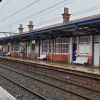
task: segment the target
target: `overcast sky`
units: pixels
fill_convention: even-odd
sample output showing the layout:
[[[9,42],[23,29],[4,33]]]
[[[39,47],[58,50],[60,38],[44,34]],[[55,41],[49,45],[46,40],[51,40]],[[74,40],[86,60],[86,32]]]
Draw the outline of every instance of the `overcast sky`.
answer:
[[[19,24],[23,24],[24,28],[24,32],[25,31],[29,30],[27,29],[28,21],[31,20],[32,20],[35,26],[35,28],[37,28],[48,25],[55,23],[63,22],[62,21],[61,15],[63,12],[63,8],[68,6],[70,14],[72,14],[71,16],[71,20],[74,19],[78,18],[92,15],[100,13],[100,0],[1,0],[4,1],[0,3],[0,32],[3,31],[19,32],[18,31],[17,27],[18,29]],[[28,6],[29,5],[31,6]]]

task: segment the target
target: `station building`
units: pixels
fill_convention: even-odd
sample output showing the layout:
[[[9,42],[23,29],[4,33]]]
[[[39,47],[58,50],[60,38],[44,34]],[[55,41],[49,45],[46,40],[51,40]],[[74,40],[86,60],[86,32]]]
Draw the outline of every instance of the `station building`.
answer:
[[[6,55],[13,57],[29,58],[33,59],[37,59],[42,56],[44,55],[46,56],[46,60],[70,64],[77,60],[78,57],[80,59],[78,60],[86,59],[88,59],[87,60],[86,64],[91,66],[98,67],[100,66],[100,14],[87,17],[74,20],[70,21],[70,15],[68,9],[69,8],[64,8],[64,13],[62,14],[63,18],[63,23],[56,24],[46,27],[34,30],[34,26],[32,21],[29,21],[29,26],[28,24],[29,31],[27,32],[23,32],[23,27],[21,23],[19,27],[19,33],[21,34],[17,35],[8,37],[1,38],[0,40],[0,44],[2,47],[3,54]]]

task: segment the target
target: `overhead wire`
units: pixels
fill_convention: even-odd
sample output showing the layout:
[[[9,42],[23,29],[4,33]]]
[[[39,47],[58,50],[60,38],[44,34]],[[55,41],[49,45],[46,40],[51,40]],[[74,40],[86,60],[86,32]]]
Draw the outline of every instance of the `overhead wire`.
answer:
[[[37,0],[33,2],[26,6],[22,8],[10,15],[0,20],[0,22],[3,21],[4,21],[12,17],[26,9],[30,7],[36,3],[40,1],[41,0]]]
[[[3,3],[2,1],[2,6],[0,6],[0,16],[3,16],[4,18],[4,8],[9,4],[11,0],[6,1],[3,5]]]
[[[1,6],[0,5],[0,9],[1,9],[9,4],[11,0],[8,0],[6,3]]]
[[[44,12],[54,8],[58,6],[67,1],[70,1],[68,0],[65,0],[61,1],[51,6],[44,9],[40,11],[30,15],[19,20],[11,24],[14,24],[21,21],[26,19],[32,17],[39,15]],[[5,18],[1,20],[0,19],[0,23],[2,21],[8,20],[7,19],[7,17]],[[8,16],[8,18],[10,18],[14,15],[16,14],[11,14],[13,15]],[[41,0],[39,0],[39,1],[40,1]],[[21,12],[21,9],[20,10]],[[15,11],[15,13],[16,13],[16,12]],[[4,20],[4,19],[5,19],[6,20]]]
[[[93,7],[83,10],[81,10],[72,14],[73,16],[78,15],[84,13],[85,13],[98,9],[100,9],[100,5]]]
[[[70,1],[68,0],[64,0],[62,1],[57,3],[53,5],[42,10],[29,16],[25,17],[24,18],[17,21],[10,23],[13,24],[14,24],[22,21],[31,17],[33,17],[42,13],[51,9],[55,10],[54,9],[52,9],[58,6],[67,1]],[[58,8],[56,8],[56,9],[57,9]],[[0,22],[1,22],[1,21],[0,20]],[[5,24],[5,26],[6,26],[6,25]]]
[[[93,7],[83,10],[73,13],[71,16],[75,16],[80,14],[83,13],[84,13],[95,10],[100,8],[100,5]],[[54,21],[58,19],[56,18],[54,19],[49,19]],[[43,23],[48,22],[50,22],[48,20],[44,22]],[[42,23],[38,23],[41,24],[42,24]],[[15,21],[14,23],[16,23]],[[20,21],[21,21],[21,20],[20,19]],[[12,22],[12,24],[13,24],[13,23]],[[38,25],[38,24],[37,23],[37,25]]]
[[[83,10],[81,10],[72,14],[71,15],[71,16],[75,16],[83,13],[87,13],[87,12],[95,10],[99,8],[100,8],[100,4],[99,6],[95,6],[94,8],[90,8]],[[56,18],[51,19],[44,21],[45,22],[35,24],[35,25],[39,25],[44,23],[44,24],[52,21],[56,21],[61,19],[63,17],[58,17]]]
[[[58,18],[53,18],[49,20],[47,20],[42,23],[36,23],[35,26],[45,24],[45,23],[57,21],[61,19],[63,17],[56,17]],[[28,27],[23,27],[26,28]]]
[[[55,11],[56,9],[60,9],[60,6],[65,5],[65,2],[67,2],[67,5],[77,0],[71,0],[71,1],[70,0],[63,0],[63,1],[57,3],[57,4],[50,6],[50,7],[46,8],[34,14],[31,15],[27,17],[32,17],[35,18],[35,15],[37,17],[38,15],[41,16],[49,13],[49,12],[51,12],[51,11]],[[70,1],[69,3],[68,1]],[[59,7],[59,8],[58,8]]]
[[[100,10],[100,5],[98,6],[97,6],[83,10],[81,10],[70,15],[73,16],[74,16],[85,13],[95,10],[99,8]],[[48,20],[44,22],[43,23],[45,23],[58,20],[62,18],[63,17],[58,17],[56,18],[55,18]],[[38,23],[35,25],[41,24],[42,24],[42,23]]]
[[[75,16],[81,14],[82,13],[86,13],[90,11],[92,11],[98,9],[100,5],[98,6],[97,6],[92,9],[88,8],[89,9],[82,10],[78,12],[71,14],[71,16]],[[35,26],[42,25],[47,23],[50,22],[50,23],[56,21],[60,20],[62,17],[56,17],[58,18],[54,18],[49,20],[43,21],[45,22],[35,24]]]

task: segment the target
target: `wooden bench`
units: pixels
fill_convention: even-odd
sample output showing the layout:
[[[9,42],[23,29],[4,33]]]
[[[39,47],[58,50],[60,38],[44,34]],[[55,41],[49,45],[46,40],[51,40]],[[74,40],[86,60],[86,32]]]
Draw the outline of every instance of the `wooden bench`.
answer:
[[[46,59],[46,54],[41,54],[39,58],[38,56],[37,59],[41,60]]]
[[[9,51],[6,55],[6,56],[10,56],[11,54]]]
[[[76,61],[74,61],[72,62],[78,64],[82,64],[85,65],[83,64],[88,63],[88,57],[76,57]]]

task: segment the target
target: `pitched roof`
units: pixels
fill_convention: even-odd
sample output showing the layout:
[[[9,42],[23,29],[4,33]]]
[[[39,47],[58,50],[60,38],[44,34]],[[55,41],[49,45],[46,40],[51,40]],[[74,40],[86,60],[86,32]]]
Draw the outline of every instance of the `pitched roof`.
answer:
[[[24,34],[18,35],[13,35],[15,36],[1,38],[0,40],[9,39],[7,38],[11,39],[9,38],[14,38],[22,36],[23,37],[24,36],[28,36],[30,34],[36,34],[44,32],[47,32],[51,30],[59,30],[63,28],[75,25],[80,25],[78,26],[84,25],[88,25],[98,23],[100,23],[100,14],[98,14],[90,16],[77,19],[69,21],[70,22],[64,23],[60,23],[51,25],[46,27],[40,28],[33,30],[33,32],[29,33],[31,32],[27,32],[29,31],[22,33]]]

